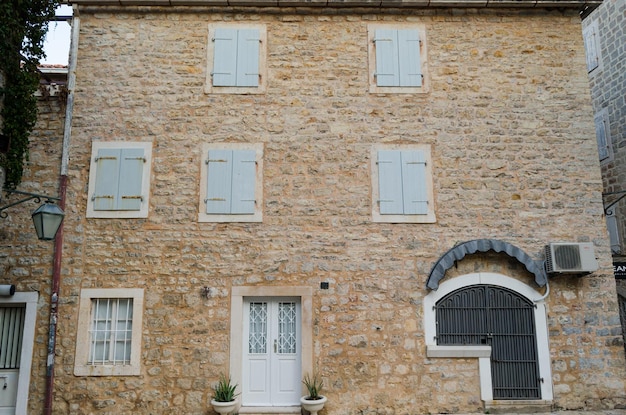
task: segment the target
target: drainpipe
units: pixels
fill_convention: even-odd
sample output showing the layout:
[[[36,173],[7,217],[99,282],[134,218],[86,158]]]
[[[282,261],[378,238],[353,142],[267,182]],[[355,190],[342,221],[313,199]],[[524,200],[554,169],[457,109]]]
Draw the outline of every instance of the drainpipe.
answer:
[[[56,352],[56,335],[58,315],[58,306],[61,277],[62,251],[64,223],[62,223],[54,241],[53,271],[51,289],[48,348],[46,368],[46,392],[44,404],[44,415],[52,415],[54,387],[54,360]],[[72,118],[74,99],[76,61],[78,46],[79,27],[80,23],[77,6],[73,6],[73,12],[70,49],[68,65],[67,96],[62,153],[59,189],[59,206],[65,210],[69,157]]]

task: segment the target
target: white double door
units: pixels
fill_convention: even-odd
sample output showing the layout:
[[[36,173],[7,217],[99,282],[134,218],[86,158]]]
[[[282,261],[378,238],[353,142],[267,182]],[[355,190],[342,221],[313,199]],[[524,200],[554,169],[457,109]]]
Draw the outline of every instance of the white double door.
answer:
[[[299,405],[302,387],[301,380],[301,307],[299,298],[284,297],[244,298],[244,313],[242,393],[242,406],[288,406]]]

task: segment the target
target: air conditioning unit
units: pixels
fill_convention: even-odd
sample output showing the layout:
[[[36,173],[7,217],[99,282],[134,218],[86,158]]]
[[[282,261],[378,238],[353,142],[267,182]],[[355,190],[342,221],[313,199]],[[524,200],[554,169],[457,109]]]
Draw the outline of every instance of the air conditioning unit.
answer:
[[[546,263],[546,273],[579,273],[583,274],[595,272],[598,268],[598,264],[595,255],[593,243],[551,243],[545,247]]]

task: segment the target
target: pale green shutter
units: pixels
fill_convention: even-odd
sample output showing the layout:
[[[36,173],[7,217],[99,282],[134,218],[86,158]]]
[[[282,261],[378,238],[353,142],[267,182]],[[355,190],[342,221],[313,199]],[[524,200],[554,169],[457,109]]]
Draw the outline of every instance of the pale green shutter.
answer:
[[[428,210],[428,203],[426,173],[426,161],[424,152],[415,150],[416,151],[402,151],[401,155],[402,161],[402,177],[403,199],[403,206],[404,214],[408,215],[413,214],[427,214]]]
[[[419,32],[416,30],[398,30],[398,50],[399,64],[399,86],[408,87],[418,87],[422,85],[422,80],[420,56],[420,47]]]
[[[119,184],[119,198],[117,201],[117,210],[140,210],[143,199],[145,195],[142,194],[142,186],[144,163],[145,165],[144,150],[141,148],[121,149]]]
[[[605,120],[602,112],[595,117],[595,124],[597,144],[599,155],[599,159],[603,160],[609,157],[609,152],[607,136],[607,130]]]
[[[402,175],[401,152],[393,150],[380,150],[378,153],[379,199],[380,214],[403,214],[404,209],[403,204],[402,191]]]
[[[374,38],[376,54],[376,82],[377,86],[400,86],[399,69],[398,46],[398,31],[389,29],[376,29]]]
[[[213,86],[235,86],[237,81],[237,30],[224,28],[216,28],[214,38],[214,47],[213,78]]]
[[[231,214],[253,214],[255,211],[255,195],[256,161],[256,153],[252,150],[235,150],[233,153],[232,193],[232,205]]]
[[[94,194],[92,196],[93,210],[114,210],[117,206],[120,164],[121,149],[99,149],[96,158],[96,173]]]
[[[237,67],[236,86],[243,87],[251,86],[254,87],[259,85],[259,60],[260,32],[258,29],[241,29],[238,31],[237,50]]]
[[[231,214],[232,163],[232,158],[233,154],[231,150],[210,150],[208,154],[207,167],[207,187],[206,210],[206,214]]]

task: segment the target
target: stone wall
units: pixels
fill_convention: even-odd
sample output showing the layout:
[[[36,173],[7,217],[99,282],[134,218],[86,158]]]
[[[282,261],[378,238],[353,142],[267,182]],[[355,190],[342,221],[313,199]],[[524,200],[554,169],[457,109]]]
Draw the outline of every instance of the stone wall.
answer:
[[[313,362],[325,380],[328,414],[482,412],[475,359],[426,359],[421,306],[430,266],[455,243],[478,238],[496,238],[511,242],[539,260],[544,244],[553,241],[593,241],[601,268],[590,277],[554,277],[547,301],[555,408],[607,408],[624,401],[624,359],[610,255],[600,196],[602,190],[579,18],[575,13],[493,10],[391,10],[378,14],[371,9],[273,9],[129,8],[125,10],[82,7],[66,222],[55,412],[73,414],[207,414],[212,385],[229,366],[230,289],[235,286],[308,286],[313,288]],[[74,377],[73,372],[78,303],[81,288],[145,288],[141,376],[122,377]],[[263,223],[197,223],[201,144],[209,142],[264,143]],[[370,148],[380,143],[431,144],[437,221],[433,224],[384,224],[371,222]],[[97,140],[152,141],[151,208],[147,219],[86,219],[87,183],[91,142]],[[267,24],[268,91],[261,95],[204,94],[208,22],[249,22]],[[427,95],[368,93],[367,24],[378,22],[420,23],[426,27],[431,88]],[[468,256],[446,278],[478,271],[499,272],[533,284],[524,269],[504,255]],[[329,290],[319,290],[320,282],[329,282]]]
[[[53,252],[53,241],[38,241],[30,214],[44,201],[39,202],[30,201],[8,208],[5,212],[8,218],[0,219],[2,226],[0,230],[0,267],[2,278],[2,284],[16,284],[16,292],[39,292],[39,298],[30,388],[29,413],[42,413],[46,384],[46,369],[48,338],[49,306],[52,274]],[[65,113],[65,106],[56,94],[52,96],[39,94],[38,109],[39,113],[37,123],[30,136],[29,158],[24,165],[24,174],[18,190],[56,197],[58,193]],[[3,194],[2,206],[18,201],[23,196]],[[48,91],[45,86],[41,91]]]

